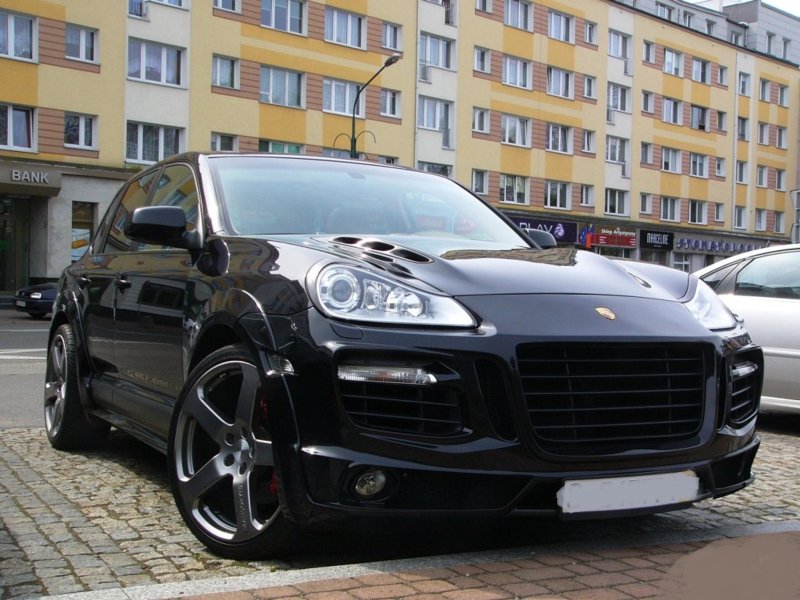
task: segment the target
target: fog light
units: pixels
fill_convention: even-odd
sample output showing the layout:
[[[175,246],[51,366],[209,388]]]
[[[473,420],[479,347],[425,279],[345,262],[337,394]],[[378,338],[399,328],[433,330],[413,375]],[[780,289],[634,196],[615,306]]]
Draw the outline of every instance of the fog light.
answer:
[[[359,497],[364,498],[370,498],[378,494],[385,489],[387,478],[384,472],[378,469],[372,469],[361,474],[356,480],[354,486],[354,490]]]
[[[437,379],[435,375],[421,368],[415,367],[371,366],[341,365],[338,369],[338,379],[345,381],[420,385],[429,385],[437,383]]]

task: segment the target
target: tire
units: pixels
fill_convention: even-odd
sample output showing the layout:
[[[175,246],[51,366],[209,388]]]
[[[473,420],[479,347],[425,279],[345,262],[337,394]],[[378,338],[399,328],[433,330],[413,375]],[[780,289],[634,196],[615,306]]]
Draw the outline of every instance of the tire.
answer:
[[[54,448],[61,450],[73,450],[97,447],[105,440],[110,426],[87,415],[81,403],[74,333],[70,325],[64,324],[57,329],[48,348],[44,397],[44,414],[45,428],[49,441]]]
[[[168,466],[173,496],[183,519],[194,534],[210,551],[227,558],[252,560],[285,554],[296,548],[297,528],[283,516],[279,496],[280,478],[273,451],[265,396],[256,364],[245,347],[237,345],[223,348],[209,355],[194,368],[180,394],[172,417],[168,445]]]

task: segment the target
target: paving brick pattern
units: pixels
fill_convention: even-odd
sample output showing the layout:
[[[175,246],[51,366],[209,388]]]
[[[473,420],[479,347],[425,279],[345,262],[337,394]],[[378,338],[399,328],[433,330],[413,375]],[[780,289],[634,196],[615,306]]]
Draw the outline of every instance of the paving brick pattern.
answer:
[[[182,523],[170,495],[163,457],[123,435],[114,433],[107,447],[97,452],[65,453],[51,449],[41,428],[0,430],[0,600],[124,588],[163,583],[216,579],[287,571],[291,569],[487,548],[479,533],[463,535],[460,544],[415,546],[413,539],[394,554],[379,549],[380,543],[327,548],[285,561],[240,562],[222,559],[207,552]],[[247,600],[255,598],[305,598],[317,600],[389,598],[503,598],[532,597],[616,599],[665,597],[664,583],[680,560],[706,549],[718,530],[800,520],[800,428],[778,426],[762,432],[762,447],[756,463],[757,482],[739,494],[701,503],[694,508],[658,516],[571,524],[548,520],[528,524],[520,535],[490,540],[488,547],[531,546],[525,559],[469,562],[434,569],[402,571],[361,577],[345,577],[204,596],[216,600]],[[680,545],[654,542],[674,533],[694,533],[696,541]],[[597,542],[620,540],[616,547],[605,547]],[[800,532],[797,537],[800,558]]]

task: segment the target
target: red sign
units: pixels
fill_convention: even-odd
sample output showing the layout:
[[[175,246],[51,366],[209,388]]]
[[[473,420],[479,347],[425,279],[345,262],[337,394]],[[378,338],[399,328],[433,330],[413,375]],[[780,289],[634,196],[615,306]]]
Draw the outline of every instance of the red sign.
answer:
[[[591,241],[592,245],[637,248],[637,233],[635,229],[597,225],[596,230]]]

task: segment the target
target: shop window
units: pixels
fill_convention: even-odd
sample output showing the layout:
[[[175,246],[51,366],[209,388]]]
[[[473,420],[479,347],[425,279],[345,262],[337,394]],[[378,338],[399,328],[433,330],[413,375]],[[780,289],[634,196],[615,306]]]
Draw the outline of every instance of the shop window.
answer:
[[[94,232],[94,221],[95,205],[87,202],[72,202],[72,209],[71,259],[72,262],[79,260],[88,248]]]

